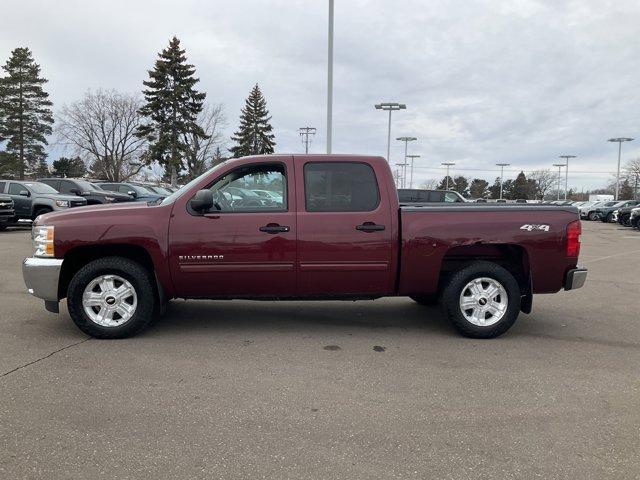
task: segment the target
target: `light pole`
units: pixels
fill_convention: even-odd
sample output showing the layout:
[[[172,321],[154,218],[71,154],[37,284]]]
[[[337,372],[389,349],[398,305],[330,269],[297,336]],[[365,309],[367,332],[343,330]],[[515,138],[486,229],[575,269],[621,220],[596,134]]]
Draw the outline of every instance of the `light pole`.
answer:
[[[415,154],[411,155],[408,155],[405,157],[411,160],[410,167],[410,176],[409,187],[411,190],[412,186],[413,178],[414,158],[420,158],[420,155]]]
[[[446,179],[446,190],[449,190],[449,172],[450,167],[455,165],[455,163],[449,162],[443,162],[445,163],[441,163],[441,165],[446,166],[447,171],[445,181]]]
[[[632,138],[620,137],[618,138],[611,138],[607,140],[610,142],[615,142],[619,143],[618,157],[617,168],[616,180],[615,193],[615,200],[618,201],[619,191],[619,181],[620,173],[621,151],[621,146],[623,142],[631,141],[635,140]]]
[[[560,198],[561,172],[561,168],[567,166],[564,164],[554,164],[554,166],[558,167],[558,171],[557,190],[557,199],[559,202]]]
[[[576,156],[574,155],[560,155],[559,158],[563,158],[565,161],[566,170],[565,171],[565,184],[564,199],[567,200],[568,184],[568,171],[569,159],[576,158]]]
[[[405,188],[406,182],[406,168],[408,165],[409,164],[405,162],[403,163],[396,163],[396,166],[400,167],[402,174],[401,188]]]
[[[309,152],[310,136],[315,136],[316,132],[316,128],[314,127],[300,127],[299,130],[299,134],[302,139],[303,139],[303,143],[305,144],[305,153],[308,154]]]
[[[394,103],[380,103],[375,105],[375,109],[387,111],[389,112],[388,117],[388,122],[387,155],[387,161],[390,162],[390,149],[391,127],[391,117],[392,111],[406,109],[406,104]]]
[[[408,165],[407,162],[407,150],[408,142],[417,140],[417,138],[415,137],[411,137],[406,136],[402,137],[397,137],[396,140],[401,141],[403,141],[405,144],[404,160],[404,164]],[[405,167],[404,175],[403,188],[406,186],[406,169]]]
[[[328,23],[328,58],[327,81],[327,142],[326,146],[327,154],[332,153],[332,109],[333,87],[333,47],[334,25],[334,0],[329,0]]]
[[[500,186],[499,200],[503,198],[503,179],[504,167],[511,165],[508,163],[497,163],[496,165],[501,167]]]

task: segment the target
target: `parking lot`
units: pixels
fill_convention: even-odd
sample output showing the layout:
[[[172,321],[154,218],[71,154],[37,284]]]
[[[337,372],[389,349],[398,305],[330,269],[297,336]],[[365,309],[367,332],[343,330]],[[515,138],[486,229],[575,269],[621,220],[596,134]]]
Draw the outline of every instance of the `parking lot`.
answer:
[[[584,289],[534,298],[534,314],[522,316],[504,337],[484,341],[461,338],[443,321],[438,309],[420,306],[403,297],[369,302],[323,302],[173,301],[165,318],[136,338],[114,341],[91,340],[74,327],[63,304],[60,316],[45,312],[42,302],[26,294],[20,269],[20,260],[31,252],[28,230],[0,232],[0,478],[360,478],[637,478],[640,474],[640,275],[640,233],[612,224],[583,222],[581,263],[589,267],[589,278]]]

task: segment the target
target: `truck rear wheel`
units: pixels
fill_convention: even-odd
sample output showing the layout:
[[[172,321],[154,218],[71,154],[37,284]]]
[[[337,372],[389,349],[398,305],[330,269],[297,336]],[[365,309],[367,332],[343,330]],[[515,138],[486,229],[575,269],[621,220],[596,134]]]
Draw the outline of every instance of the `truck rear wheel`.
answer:
[[[478,261],[455,273],[451,278],[443,291],[442,302],[444,312],[453,325],[462,335],[473,338],[494,338],[506,332],[515,322],[519,314],[521,294],[518,283],[511,273],[501,266],[490,262]]]
[[[70,315],[76,326],[89,335],[96,338],[123,338],[135,335],[151,324],[155,316],[156,298],[153,277],[149,271],[134,261],[120,257],[107,257],[90,262],[81,268],[73,277],[68,288],[67,302]]]

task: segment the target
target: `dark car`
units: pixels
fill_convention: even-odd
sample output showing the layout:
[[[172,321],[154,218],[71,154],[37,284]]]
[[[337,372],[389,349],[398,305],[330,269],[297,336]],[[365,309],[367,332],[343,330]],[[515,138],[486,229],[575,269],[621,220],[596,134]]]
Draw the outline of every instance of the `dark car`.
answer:
[[[617,214],[617,219],[618,223],[626,227],[632,226],[631,221],[631,214],[633,209],[637,208],[637,204],[633,206],[629,206],[618,209]]]
[[[37,180],[50,186],[59,192],[65,194],[81,196],[87,200],[87,204],[100,204],[133,201],[133,197],[129,195],[104,190],[97,185],[83,179],[61,178],[45,178]]]
[[[465,199],[458,192],[445,190],[404,189],[398,189],[398,196],[400,204],[427,203],[448,203],[465,202]]]
[[[614,211],[626,207],[631,206],[635,206],[640,202],[633,200],[626,200],[628,201],[610,202],[596,209],[596,213],[599,219],[603,222],[613,222],[613,217]],[[608,204],[613,203],[613,206]]]
[[[0,195],[0,231],[5,230],[8,224],[12,221],[15,214],[14,209],[14,204],[13,200],[9,197],[5,195]]]
[[[30,181],[0,180],[0,194],[4,193],[13,200],[15,213],[13,219],[15,221],[22,219],[32,220],[45,213],[63,210],[74,207],[87,205],[86,199],[80,197],[61,194],[50,186],[40,182]]]
[[[135,201],[148,202],[152,201],[153,202],[161,200],[168,195],[161,195],[155,192],[143,185],[131,182],[122,182],[118,183],[114,182],[99,182],[98,185],[105,190],[128,195],[132,197]]]

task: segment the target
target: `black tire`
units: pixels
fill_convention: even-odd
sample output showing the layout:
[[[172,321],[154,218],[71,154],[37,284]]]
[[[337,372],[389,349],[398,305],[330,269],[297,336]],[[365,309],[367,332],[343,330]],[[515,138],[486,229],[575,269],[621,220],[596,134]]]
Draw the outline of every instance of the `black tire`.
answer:
[[[423,294],[421,295],[411,295],[410,298],[417,303],[421,305],[427,306],[431,306],[439,304],[439,298],[437,294]]]
[[[612,223],[613,221],[613,213],[609,213],[602,221],[606,223]]]
[[[621,217],[621,221],[620,223],[625,227],[631,227],[631,223],[630,214],[629,215],[625,215]]]
[[[47,207],[40,207],[34,211],[34,213],[32,217],[32,220],[34,220],[40,215],[41,215],[52,212],[53,211],[51,208]]]
[[[7,226],[8,225],[2,224],[0,224],[0,231],[2,231],[6,230]]]
[[[122,257],[105,257],[91,262],[81,268],[74,276],[69,285],[67,293],[67,302],[69,313],[76,326],[85,333],[95,338],[108,339],[124,338],[132,336],[143,330],[152,323],[157,312],[157,297],[153,274],[136,262]],[[129,320],[119,326],[103,326],[91,320],[84,310],[82,299],[84,291],[87,285],[99,275],[115,274],[130,282],[134,289],[137,297],[137,306],[133,315]]]
[[[598,219],[598,216],[596,212],[590,212],[588,215],[588,219],[592,221],[594,221]]]
[[[482,339],[492,338],[502,335],[515,323],[520,311],[521,293],[518,283],[511,273],[504,268],[492,262],[478,261],[453,274],[443,291],[442,298],[442,306],[445,315],[457,330],[463,335],[467,337]],[[484,277],[492,279],[500,283],[507,293],[507,307],[501,319],[492,325],[482,326],[475,325],[466,318],[460,305],[460,298],[465,288],[472,280]]]

